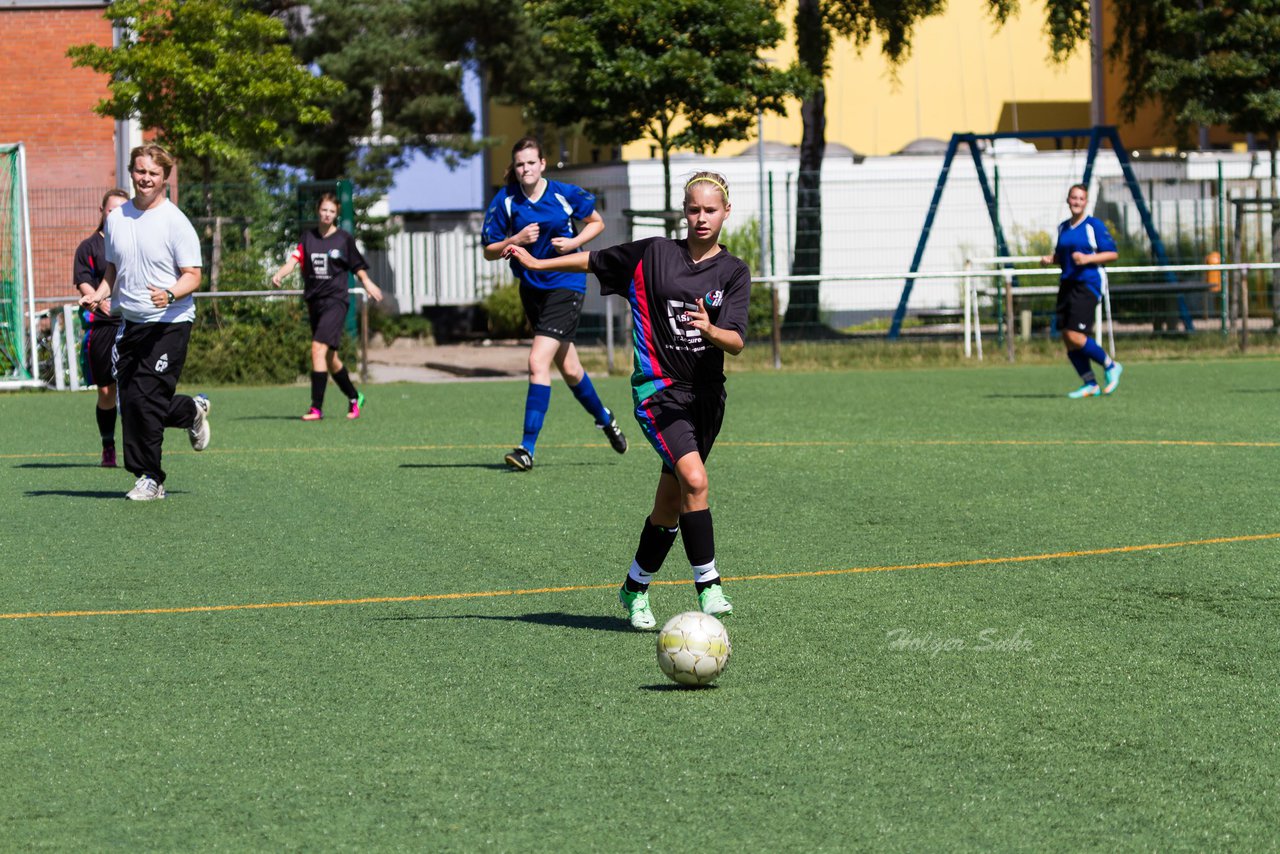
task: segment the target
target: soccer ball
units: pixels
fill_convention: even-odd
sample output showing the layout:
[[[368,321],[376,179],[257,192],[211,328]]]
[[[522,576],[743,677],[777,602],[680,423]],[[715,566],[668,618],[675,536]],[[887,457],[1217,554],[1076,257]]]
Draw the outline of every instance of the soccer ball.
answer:
[[[662,672],[675,682],[689,686],[701,686],[710,684],[722,673],[730,658],[731,644],[723,624],[713,616],[694,611],[677,614],[663,626],[657,637],[657,661]]]

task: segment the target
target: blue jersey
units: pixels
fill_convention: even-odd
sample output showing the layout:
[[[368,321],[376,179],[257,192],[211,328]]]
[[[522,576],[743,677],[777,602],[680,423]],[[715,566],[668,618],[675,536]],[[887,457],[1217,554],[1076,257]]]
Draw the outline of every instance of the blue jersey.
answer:
[[[482,230],[482,239],[485,246],[502,241],[535,223],[539,224],[539,237],[534,244],[524,247],[536,258],[552,258],[558,255],[552,245],[552,239],[558,237],[572,238],[575,234],[573,220],[586,220],[595,210],[595,197],[589,192],[577,186],[548,179],[544,191],[537,201],[530,201],[519,187],[505,187],[498,192],[487,209]],[[512,259],[511,266],[513,274],[524,283],[539,289],[567,289],[585,294],[585,274],[568,272],[527,270]]]
[[[1061,283],[1077,283],[1086,285],[1096,297],[1101,298],[1106,277],[1105,270],[1095,264],[1077,266],[1071,257],[1074,252],[1089,254],[1117,251],[1117,246],[1103,222],[1095,217],[1087,216],[1077,225],[1072,228],[1070,220],[1063,221],[1058,227],[1058,239],[1054,255],[1055,260],[1061,267],[1062,271],[1060,279]]]

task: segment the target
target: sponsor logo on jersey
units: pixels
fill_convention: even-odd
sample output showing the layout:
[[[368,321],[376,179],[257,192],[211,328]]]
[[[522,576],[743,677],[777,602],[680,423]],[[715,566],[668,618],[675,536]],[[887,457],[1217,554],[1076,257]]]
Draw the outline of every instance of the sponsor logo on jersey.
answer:
[[[722,305],[724,294],[723,290],[716,289],[706,294],[704,298],[704,304],[709,307],[714,307],[718,308]]]
[[[701,341],[701,331],[689,326],[690,318],[689,311],[697,309],[696,305],[688,304],[681,300],[668,300],[666,304],[668,323],[674,337],[678,339],[684,339],[688,341]]]

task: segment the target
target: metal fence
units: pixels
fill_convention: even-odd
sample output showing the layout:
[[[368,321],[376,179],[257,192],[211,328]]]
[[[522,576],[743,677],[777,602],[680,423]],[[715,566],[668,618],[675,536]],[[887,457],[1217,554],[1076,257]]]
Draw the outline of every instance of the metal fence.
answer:
[[[395,298],[399,313],[419,314],[430,308],[471,305],[483,299],[495,286],[511,280],[505,264],[488,263],[483,256],[483,242],[477,230],[459,225],[449,230],[421,231],[404,231],[389,236],[386,251],[368,253],[371,266],[370,275]]]
[[[39,316],[37,323],[36,369],[33,373],[46,385],[57,390],[81,390],[87,387],[81,374],[86,319],[77,302],[65,297],[43,297],[36,300]],[[361,381],[367,381],[369,376],[369,296],[362,287],[354,287],[348,291],[354,299],[354,311],[356,322],[356,346]],[[221,299],[248,298],[275,300],[300,297],[304,292],[299,289],[274,289],[259,291],[200,291],[192,296],[203,303]]]
[[[821,281],[775,283],[787,335],[797,338],[880,333],[902,298],[906,277],[853,281],[841,277],[909,268],[939,175],[940,159],[932,156],[829,160],[824,166],[821,217]],[[1266,164],[1224,154],[1224,158],[1139,164],[1139,186],[1172,264],[1199,264],[1216,251],[1223,262],[1267,263],[1280,257]],[[485,261],[476,214],[439,227],[393,217],[381,249],[368,252],[373,274],[401,313],[420,313],[433,307],[474,305],[497,285],[514,280],[505,262]],[[750,263],[759,279],[791,275],[796,243],[819,235],[797,233],[797,174],[794,158],[738,158],[676,158],[673,164],[673,198],[678,205],[683,181],[697,169],[712,168],[728,176],[733,211],[723,239]],[[216,196],[215,230],[198,194],[187,186],[180,204],[200,224],[211,250],[216,230],[226,261],[227,290],[260,288],[306,223],[294,189],[221,188]],[[990,158],[998,213],[1012,254],[1039,255],[1051,251],[1058,223],[1066,217],[1065,194],[1084,168],[1084,152],[1063,151]],[[667,232],[662,219],[651,214],[662,207],[664,189],[659,166],[644,162],[562,170],[555,175],[593,190],[607,228],[594,247]],[[962,158],[954,164],[918,269],[922,272],[962,271],[967,259],[996,254],[993,230],[972,162]],[[75,245],[94,228],[103,188],[37,191],[32,200],[37,296],[57,297],[71,292],[70,267]],[[1183,294],[1116,289],[1114,310],[1124,332],[1182,333],[1221,316],[1221,297],[1199,272]],[[1147,267],[1155,260],[1134,200],[1113,157],[1100,154],[1094,172],[1093,213],[1107,222],[1120,247],[1120,264]],[[911,291],[904,334],[956,334],[965,294],[963,277],[921,279]],[[1275,317],[1277,289],[1271,271],[1252,272],[1246,281],[1247,306],[1251,317]],[[583,337],[588,340],[605,337],[606,301],[592,292],[584,305]],[[1052,334],[1051,307],[1031,302],[1033,334]],[[1149,272],[1112,277],[1115,285],[1141,285]]]

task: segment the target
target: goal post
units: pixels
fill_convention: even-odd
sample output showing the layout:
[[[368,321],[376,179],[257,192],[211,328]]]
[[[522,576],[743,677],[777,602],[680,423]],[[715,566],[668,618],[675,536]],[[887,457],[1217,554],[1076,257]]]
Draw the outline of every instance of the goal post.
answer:
[[[28,193],[26,174],[25,149],[22,143],[0,145],[0,388],[37,387],[44,385],[36,377],[37,346]]]

